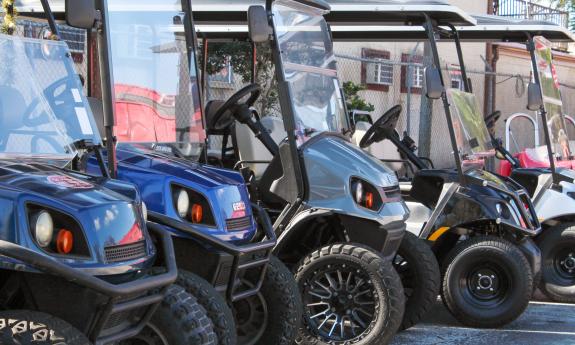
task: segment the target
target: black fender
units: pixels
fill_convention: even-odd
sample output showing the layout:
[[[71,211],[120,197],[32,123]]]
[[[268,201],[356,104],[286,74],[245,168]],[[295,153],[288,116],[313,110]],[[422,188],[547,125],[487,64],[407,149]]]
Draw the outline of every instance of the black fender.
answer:
[[[274,249],[274,255],[280,256],[284,252],[298,245],[304,235],[309,234],[310,228],[310,222],[318,221],[323,218],[337,218],[342,226],[342,237],[339,241],[350,242],[360,244],[371,248],[388,258],[392,258],[398,249],[405,232],[405,223],[402,221],[390,222],[385,227],[378,222],[374,220],[351,216],[335,210],[313,208],[301,211],[293,217],[291,221],[281,233]]]

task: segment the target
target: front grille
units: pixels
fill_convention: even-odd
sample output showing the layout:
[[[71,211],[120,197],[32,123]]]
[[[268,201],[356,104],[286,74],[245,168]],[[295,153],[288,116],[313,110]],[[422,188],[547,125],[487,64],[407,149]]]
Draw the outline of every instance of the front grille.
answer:
[[[120,325],[124,322],[131,318],[133,310],[128,310],[126,311],[120,312],[110,315],[105,323],[103,327],[103,330],[111,329]]]
[[[399,184],[394,186],[389,187],[385,187],[383,188],[385,195],[385,196],[387,199],[391,199],[400,198],[401,196],[401,192]]]
[[[252,225],[252,217],[248,216],[248,217],[237,218],[233,219],[227,219],[226,222],[226,229],[229,231],[235,231],[248,230]]]
[[[146,241],[141,241],[136,243],[126,245],[114,246],[110,246],[105,248],[106,261],[110,263],[132,260],[146,256]]]

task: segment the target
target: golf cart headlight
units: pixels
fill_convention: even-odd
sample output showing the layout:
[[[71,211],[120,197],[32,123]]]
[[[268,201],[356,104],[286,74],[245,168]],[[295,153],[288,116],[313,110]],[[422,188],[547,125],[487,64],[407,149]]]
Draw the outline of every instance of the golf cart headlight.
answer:
[[[352,196],[355,202],[360,206],[371,210],[376,211],[380,209],[383,203],[381,195],[379,191],[374,186],[369,183],[362,180],[356,179],[351,180],[351,188]]]
[[[495,206],[496,210],[498,215],[501,216],[503,211],[503,206],[499,203],[498,202]]]
[[[178,213],[180,217],[184,218],[187,216],[189,209],[190,205],[190,201],[189,194],[183,189],[178,192],[177,191],[176,208]]]
[[[35,216],[33,225],[33,227],[36,240],[39,245],[44,248],[49,246],[52,242],[54,230],[54,226],[52,216],[46,211],[41,211]]]
[[[363,200],[364,195],[363,185],[361,181],[355,181],[352,186],[352,192],[356,203],[361,204],[362,199]]]
[[[148,211],[146,203],[142,201],[141,205],[143,217],[144,217],[144,220],[147,220],[148,218]]]

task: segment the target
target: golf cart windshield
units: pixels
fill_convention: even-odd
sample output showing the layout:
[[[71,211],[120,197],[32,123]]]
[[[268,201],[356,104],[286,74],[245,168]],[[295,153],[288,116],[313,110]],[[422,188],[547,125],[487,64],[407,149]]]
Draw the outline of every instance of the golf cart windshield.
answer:
[[[285,80],[289,83],[292,95],[292,106],[294,111],[296,128],[296,135],[300,143],[321,132],[343,132],[349,128],[336,68],[336,62],[328,26],[323,17],[323,11],[294,1],[286,0],[274,1],[273,9],[274,21]]]
[[[548,40],[540,36],[537,36],[533,38],[535,46],[535,53],[538,70],[533,72],[539,74],[544,104],[547,114],[548,125],[550,130],[550,138],[555,156],[560,160],[569,160],[571,156],[567,131],[562,107],[563,105],[561,97],[560,87],[555,67],[553,63],[551,44]]]
[[[116,126],[115,133],[119,143],[136,143],[176,147],[185,150],[189,156],[199,156],[205,137],[201,111],[196,64],[193,49],[187,49],[185,22],[189,19],[183,10],[181,1],[167,0],[147,0],[143,1],[121,0],[109,0],[108,5],[110,27],[111,55],[114,85]]]
[[[68,164],[77,154],[74,144],[83,139],[100,145],[101,140],[97,132],[90,109],[82,93],[82,86],[78,76],[76,75],[67,45],[63,42],[33,39],[4,35],[0,35],[0,58],[2,62],[0,70],[0,157],[4,159],[16,159],[20,160],[35,159],[44,159],[62,167]]]
[[[493,156],[495,152],[493,148],[490,136],[482,115],[476,98],[474,94],[461,91],[457,89],[448,89],[447,93],[449,100],[453,115],[452,120],[458,148],[461,155],[468,158],[477,158]]]

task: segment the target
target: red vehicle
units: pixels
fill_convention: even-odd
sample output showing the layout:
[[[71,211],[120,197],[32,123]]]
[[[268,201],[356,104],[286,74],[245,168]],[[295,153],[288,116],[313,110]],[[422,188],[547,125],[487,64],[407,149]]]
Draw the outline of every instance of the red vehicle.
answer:
[[[190,109],[186,107],[180,107],[176,96],[161,94],[154,90],[123,84],[116,84],[116,97],[115,108],[117,116],[115,132],[118,142],[148,142],[169,143],[183,141],[175,137],[179,134],[176,128],[189,128],[189,135],[193,137],[195,142],[203,142],[205,138],[200,109],[196,109],[192,118],[187,114],[181,117],[191,123],[175,125],[179,108]]]

